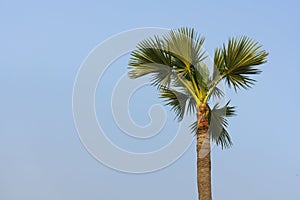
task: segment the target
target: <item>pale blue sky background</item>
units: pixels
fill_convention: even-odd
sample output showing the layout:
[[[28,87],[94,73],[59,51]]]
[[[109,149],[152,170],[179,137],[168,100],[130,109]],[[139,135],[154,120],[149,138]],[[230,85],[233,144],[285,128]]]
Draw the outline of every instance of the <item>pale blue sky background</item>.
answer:
[[[76,74],[82,61],[97,44],[112,35],[132,28],[153,26],[157,27],[174,28],[185,26],[194,27],[202,34],[206,36],[205,46],[210,53],[230,36],[245,34],[258,40],[270,52],[269,61],[263,68],[263,72],[258,78],[258,84],[251,90],[236,94],[228,92],[233,104],[238,106],[239,115],[231,120],[229,130],[233,138],[234,145],[230,150],[222,151],[218,148],[213,148],[213,192],[215,200],[227,199],[260,200],[300,199],[300,163],[299,104],[300,98],[298,86],[300,33],[299,20],[299,4],[296,0],[278,1],[240,1],[236,0],[220,1],[133,1],[117,1],[111,0],[106,2],[94,1],[0,1],[0,93],[0,200],[63,200],[102,199],[115,200],[126,199],[135,200],[196,199],[197,195],[196,189],[195,148],[190,148],[183,157],[170,167],[155,173],[140,175],[125,174],[107,168],[92,158],[81,144],[74,127],[71,104],[72,89]],[[120,64],[120,74],[126,70],[126,59],[121,59],[114,64]],[[143,119],[144,114],[133,109],[137,119]],[[172,128],[163,133],[171,139]],[[149,99],[157,102],[155,94],[149,94]],[[97,99],[103,94],[97,93]],[[141,99],[137,93],[137,102]],[[148,101],[145,110],[149,107]]]

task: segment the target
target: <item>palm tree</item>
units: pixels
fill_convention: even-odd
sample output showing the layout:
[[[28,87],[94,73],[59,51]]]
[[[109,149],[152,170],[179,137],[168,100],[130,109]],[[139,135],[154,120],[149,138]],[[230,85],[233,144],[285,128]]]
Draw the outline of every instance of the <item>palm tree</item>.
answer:
[[[175,113],[180,122],[186,114],[195,114],[198,120],[190,126],[197,138],[197,171],[198,195],[200,200],[212,200],[211,187],[211,158],[210,153],[212,141],[223,148],[227,148],[231,146],[232,142],[227,130],[228,123],[226,118],[235,115],[235,107],[229,105],[230,101],[222,106],[218,104],[210,107],[212,97],[222,98],[224,94],[218,86],[221,81],[224,81],[228,86],[236,91],[239,89],[249,89],[255,82],[251,75],[258,75],[261,71],[256,67],[266,62],[267,53],[263,50],[261,45],[246,36],[240,37],[230,38],[227,44],[223,44],[222,48],[216,48],[214,55],[214,64],[213,69],[209,71],[208,67],[204,63],[206,56],[205,52],[202,47],[205,39],[199,35],[191,28],[181,28],[176,30],[172,30],[167,34],[160,37],[156,36],[144,40],[140,42],[132,53],[129,63],[129,78],[136,78],[147,75],[152,75],[150,83],[158,88],[160,96],[164,101]]]

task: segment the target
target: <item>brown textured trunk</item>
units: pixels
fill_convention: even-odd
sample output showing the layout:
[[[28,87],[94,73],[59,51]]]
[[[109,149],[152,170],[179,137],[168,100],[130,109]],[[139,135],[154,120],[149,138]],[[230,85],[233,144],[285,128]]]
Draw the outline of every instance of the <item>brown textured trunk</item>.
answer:
[[[203,104],[199,107],[198,112],[198,119],[197,140],[197,174],[198,192],[199,200],[212,200],[211,187],[211,168],[210,143],[209,126],[207,115],[207,113],[209,109],[207,105]]]

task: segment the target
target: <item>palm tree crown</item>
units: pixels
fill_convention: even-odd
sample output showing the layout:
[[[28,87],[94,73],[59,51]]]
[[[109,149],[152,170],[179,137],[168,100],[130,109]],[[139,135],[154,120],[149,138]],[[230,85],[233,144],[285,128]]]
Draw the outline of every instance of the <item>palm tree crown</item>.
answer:
[[[227,44],[223,44],[222,48],[216,48],[213,60],[214,65],[211,73],[204,62],[206,57],[206,53],[203,49],[204,38],[202,37],[191,28],[181,28],[176,30],[172,30],[167,34],[160,37],[156,36],[144,40],[139,43],[136,49],[132,52],[129,64],[129,78],[136,78],[147,75],[151,75],[151,84],[159,88],[160,96],[164,101],[176,114],[179,121],[182,120],[185,114],[191,114],[197,112],[200,106],[204,104],[207,105],[209,100],[213,97],[221,97],[225,94],[218,87],[218,85],[223,79],[229,87],[233,87],[235,91],[242,88],[246,89],[251,87],[256,82],[251,76],[261,73],[257,66],[266,62],[267,53],[263,50],[261,45],[246,36],[230,38]],[[209,130],[212,140],[223,148],[230,147],[232,143],[226,128],[228,124],[226,118],[235,115],[235,107],[229,106],[229,102],[223,106],[217,104],[208,109],[207,115],[209,119],[210,128]],[[196,122],[191,127],[196,130],[200,123]]]

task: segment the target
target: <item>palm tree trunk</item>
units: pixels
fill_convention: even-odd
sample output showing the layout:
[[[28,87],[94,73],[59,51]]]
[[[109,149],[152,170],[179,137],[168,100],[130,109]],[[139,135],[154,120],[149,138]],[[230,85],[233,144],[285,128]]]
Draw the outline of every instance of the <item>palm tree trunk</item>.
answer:
[[[198,192],[199,200],[212,200],[211,187],[211,168],[210,143],[209,126],[208,119],[206,114],[208,110],[208,106],[206,105],[201,105],[198,112],[198,119],[197,140],[197,174]]]

